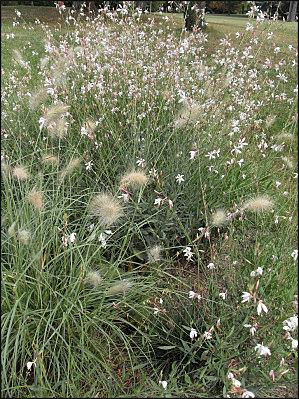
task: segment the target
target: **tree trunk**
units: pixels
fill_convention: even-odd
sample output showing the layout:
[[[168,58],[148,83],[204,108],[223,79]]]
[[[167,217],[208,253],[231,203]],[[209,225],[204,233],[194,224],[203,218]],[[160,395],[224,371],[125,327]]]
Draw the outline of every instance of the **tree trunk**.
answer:
[[[227,1],[226,3],[227,7],[227,11],[229,17],[231,13],[231,6],[230,1]]]
[[[204,20],[204,15],[202,10],[204,10],[205,6],[205,1],[188,1],[187,8],[185,12],[185,27],[187,31],[201,30],[203,28]]]
[[[87,6],[87,8],[89,12],[94,11],[98,10],[97,9],[96,4],[95,6],[95,1],[87,1],[88,8]]]
[[[290,1],[289,11],[288,14],[287,21],[290,22],[295,21],[296,17],[297,7],[297,1]]]

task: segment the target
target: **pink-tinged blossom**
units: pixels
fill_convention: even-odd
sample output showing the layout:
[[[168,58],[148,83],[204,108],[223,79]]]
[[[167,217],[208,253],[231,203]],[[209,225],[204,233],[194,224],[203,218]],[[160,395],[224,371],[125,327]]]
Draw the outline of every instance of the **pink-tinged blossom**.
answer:
[[[257,344],[254,349],[257,353],[258,357],[265,356],[270,356],[271,354],[271,353],[270,349],[266,346],[265,346],[262,344]]]
[[[251,293],[247,292],[243,292],[242,297],[242,303],[244,303],[249,302],[252,298],[252,297]]]

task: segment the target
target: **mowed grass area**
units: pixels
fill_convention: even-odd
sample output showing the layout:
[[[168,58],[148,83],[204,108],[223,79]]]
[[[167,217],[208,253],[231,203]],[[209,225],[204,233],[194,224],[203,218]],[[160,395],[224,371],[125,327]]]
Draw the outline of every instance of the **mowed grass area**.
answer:
[[[216,15],[208,15],[206,19],[208,23],[206,32],[209,36],[210,44],[210,48],[213,49],[220,39],[228,35],[234,34],[244,28],[249,19],[242,17]],[[54,7],[30,6],[18,6],[17,8],[22,14],[22,19],[28,23],[34,24],[34,21],[37,19],[56,28],[63,26],[66,30],[70,29],[65,23]],[[298,26],[296,22],[292,23],[285,23],[280,21],[273,25],[273,31],[275,31],[277,43],[279,45],[292,44],[298,47],[298,37],[297,32]],[[45,35],[42,30],[35,27],[34,32],[26,30],[18,29],[16,33],[17,37],[13,45],[18,48],[24,46],[24,39],[30,41],[31,45],[39,50]],[[15,11],[16,7],[10,6],[2,6],[1,10],[2,38],[7,33],[11,31],[11,24],[15,16]],[[166,16],[170,18],[172,29],[179,34],[184,26],[183,14],[166,14],[154,13],[155,17],[157,21]],[[6,49],[6,42],[4,41],[4,48],[2,52],[2,63],[4,67],[11,59],[11,49],[9,45]],[[169,23],[166,20],[165,24]]]
[[[279,397],[296,394],[297,366],[296,336],[297,252],[297,76],[296,71],[297,23],[258,24],[245,18],[207,15],[207,37],[182,33],[183,19],[182,14],[144,15],[139,22],[101,19],[68,25],[54,7],[2,7],[2,211],[1,215],[2,249],[2,300],[3,304],[2,393],[4,397],[227,397],[250,397],[250,390],[257,397]],[[21,11],[20,24],[12,27],[16,8]],[[244,30],[248,22],[252,23],[253,30]]]

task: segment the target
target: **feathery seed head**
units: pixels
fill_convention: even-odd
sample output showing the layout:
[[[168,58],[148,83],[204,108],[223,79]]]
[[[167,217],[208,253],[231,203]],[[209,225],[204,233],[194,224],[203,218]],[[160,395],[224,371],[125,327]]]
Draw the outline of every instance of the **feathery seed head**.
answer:
[[[70,106],[61,103],[53,105],[51,107],[46,109],[43,116],[45,119],[45,126],[49,126],[52,122],[57,122],[58,119],[62,117],[63,114],[67,113],[70,107]]]
[[[213,226],[218,227],[223,226],[227,220],[226,214],[224,210],[220,209],[217,209],[211,216],[211,221]]]
[[[276,119],[276,115],[268,115],[265,121],[266,127],[268,128],[272,126]]]
[[[52,122],[48,125],[47,124],[47,128],[49,135],[53,138],[57,138],[61,139],[65,137],[67,133],[68,128],[68,124],[66,120],[62,118]]]
[[[93,288],[97,288],[102,282],[103,279],[98,271],[92,271],[88,272],[85,279],[85,283],[93,287]]]
[[[10,165],[9,165],[5,162],[2,161],[1,164],[1,174],[4,176],[8,176],[10,174],[11,170]]]
[[[36,109],[47,97],[48,95],[47,91],[43,88],[33,93],[29,99],[29,108],[32,110]]]
[[[284,142],[290,142],[294,141],[295,137],[295,135],[291,133],[283,133],[279,134],[276,138],[278,140]]]
[[[177,128],[181,128],[188,124],[189,123],[195,124],[197,121],[202,111],[202,108],[195,102],[190,105],[186,105],[180,113],[177,118],[174,122],[174,127]]]
[[[45,155],[42,157],[42,161],[44,164],[51,165],[58,165],[59,161],[57,157],[53,155]]]
[[[132,287],[133,283],[127,280],[123,280],[119,282],[118,282],[113,285],[107,290],[107,294],[108,296],[112,296],[120,294],[124,294]]]
[[[20,66],[24,66],[24,62],[23,57],[20,51],[16,49],[13,49],[13,58],[14,62],[20,65]]]
[[[8,236],[11,237],[15,235],[16,233],[16,229],[15,231],[16,226],[16,222],[11,223],[13,224],[8,228]]]
[[[147,184],[148,179],[146,175],[143,171],[133,171],[126,173],[121,179],[120,184],[120,188],[128,188],[137,189]]]
[[[291,159],[287,157],[282,157],[282,160],[284,164],[285,164],[288,169],[293,169],[294,167],[294,165],[292,159]]]
[[[107,227],[115,223],[123,214],[123,210],[122,206],[118,200],[114,198],[111,194],[107,193],[101,193],[94,197],[91,201],[89,207],[90,212],[92,216],[98,217],[100,222],[102,226],[106,226]]]
[[[94,131],[96,127],[96,123],[94,120],[90,119],[89,118],[81,128],[81,134],[88,137],[89,139],[94,140],[95,140],[95,138]]]
[[[154,246],[148,249],[147,254],[148,258],[148,262],[150,263],[154,263],[160,260],[161,260],[161,250],[162,250],[161,246],[157,245]]]
[[[79,158],[75,158],[71,160],[70,160],[66,167],[60,172],[59,176],[59,180],[62,181],[76,169],[80,164],[80,160]]]
[[[47,57],[43,57],[40,61],[40,68],[43,69],[44,69],[47,64],[48,64],[49,60],[49,58]]]
[[[39,191],[34,188],[28,194],[28,200],[36,210],[41,211],[43,208],[43,196],[42,192]]]
[[[6,216],[2,216],[1,214],[1,227],[4,227],[6,225],[7,221],[7,217]]]
[[[274,205],[273,201],[267,196],[257,196],[257,197],[250,200],[249,200],[244,204],[242,209],[254,212],[259,212],[268,211],[272,209]]]
[[[31,237],[31,233],[27,230],[23,229],[19,229],[17,232],[17,237],[20,242],[25,245],[28,245],[30,241]]]
[[[29,175],[26,167],[22,166],[16,166],[15,168],[14,166],[12,173],[14,178],[15,178],[19,181],[24,181],[28,179],[29,177]]]

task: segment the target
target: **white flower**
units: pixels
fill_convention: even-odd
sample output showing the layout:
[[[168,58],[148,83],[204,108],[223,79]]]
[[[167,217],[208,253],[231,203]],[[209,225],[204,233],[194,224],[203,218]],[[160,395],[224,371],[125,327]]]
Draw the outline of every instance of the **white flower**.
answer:
[[[91,224],[87,227],[87,230],[91,232],[94,228],[95,225],[93,223]]]
[[[243,292],[242,297],[242,303],[249,302],[251,300],[252,296],[251,294],[247,292]]]
[[[86,170],[91,170],[93,166],[93,162],[91,161],[89,161],[85,163]]]
[[[106,248],[107,244],[106,237],[107,239],[107,235],[105,233],[101,233],[98,239],[101,242],[101,246],[104,248]]]
[[[219,293],[219,297],[223,299],[224,301],[226,298],[226,292],[221,292],[223,293]]]
[[[189,334],[192,341],[194,337],[195,338],[196,338],[198,334],[196,330],[193,328],[191,328],[190,334]]]
[[[294,349],[294,350],[298,348],[298,340],[296,339],[291,338],[292,343],[291,341],[292,349]]]
[[[192,256],[195,254],[191,251],[191,247],[188,247],[188,246],[182,251],[184,252],[184,256],[186,257],[188,261],[191,260],[192,260]]]
[[[229,372],[227,375],[227,378],[231,380],[235,377],[234,376],[233,373]]]
[[[193,298],[200,299],[201,297],[201,296],[193,291],[189,291],[189,299],[195,299]]]
[[[241,382],[234,377],[233,373],[229,372],[227,375],[227,378],[232,381],[233,386],[239,388],[241,386]]]
[[[256,329],[254,326],[252,326],[249,331],[250,331],[250,333],[253,337],[255,335]]]
[[[143,168],[145,165],[145,161],[142,157],[140,160],[139,158],[136,162],[138,166]]]
[[[208,340],[211,339],[212,339],[212,333],[210,331],[206,331],[203,335],[203,338]]]
[[[298,257],[298,249],[296,249],[292,252],[291,256],[293,257],[294,261],[296,261]]]
[[[110,230],[106,230],[102,233],[101,233],[98,239],[101,243],[101,246],[104,248],[106,248],[107,244],[107,240],[108,236],[112,234],[112,231]]]
[[[167,387],[167,381],[159,381],[159,384],[162,385],[162,386],[165,390]]]
[[[216,269],[215,264],[214,266],[214,262],[213,264],[212,262],[208,264],[207,267],[207,268],[211,270]]]
[[[256,271],[257,276],[258,275],[262,275],[263,273],[263,269],[260,267],[258,267]]]
[[[44,117],[40,117],[39,120],[39,126],[40,130],[42,130],[44,126],[45,122],[45,118]]]
[[[241,386],[241,382],[238,380],[234,378],[232,379],[232,383],[234,387],[239,388]]]
[[[275,378],[275,374],[274,370],[270,370],[269,375],[273,382],[274,382]]]
[[[178,174],[175,178],[177,183],[180,184],[185,181],[184,176],[185,175]]]
[[[72,243],[75,242],[76,238],[76,234],[78,233],[71,233],[68,237],[68,242]]]
[[[255,398],[255,396],[253,392],[246,390],[242,393],[242,398]]]
[[[266,346],[265,346],[262,344],[257,344],[255,348],[254,348],[257,353],[259,357],[262,356],[270,356],[271,354],[271,353],[270,349]]]
[[[263,269],[260,267],[259,266],[256,270],[251,272],[250,275],[251,277],[255,277],[259,275],[262,275],[263,273]]]
[[[290,318],[283,321],[283,329],[286,331],[293,331],[297,329],[298,327],[298,315],[291,317]]]
[[[158,175],[157,170],[155,168],[151,168],[153,169],[150,169],[148,173],[149,173],[149,175],[153,177],[157,177]]]
[[[268,313],[268,309],[264,303],[260,300],[259,301],[257,307],[257,314],[259,315],[263,312]]]
[[[36,360],[32,361],[34,362],[27,362],[26,365],[28,371],[30,371],[33,365],[36,366]]]
[[[118,196],[118,198],[123,200],[125,203],[129,202],[130,198],[130,194],[128,193],[122,193],[122,195]]]
[[[190,160],[192,160],[196,157],[197,153],[197,151],[195,150],[191,150],[190,153]]]
[[[159,197],[155,199],[154,204],[155,205],[156,205],[160,206],[163,201],[163,199]]]
[[[249,331],[252,336],[254,336],[256,331],[256,328],[250,324],[245,324],[244,327],[246,328],[250,328],[250,329]]]

